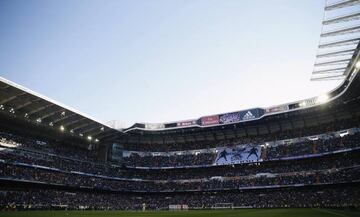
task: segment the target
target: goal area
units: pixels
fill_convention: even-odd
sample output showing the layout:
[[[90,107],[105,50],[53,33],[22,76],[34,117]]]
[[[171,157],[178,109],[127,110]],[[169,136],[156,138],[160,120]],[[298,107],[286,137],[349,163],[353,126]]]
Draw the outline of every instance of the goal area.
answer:
[[[185,210],[189,210],[189,209],[188,205],[184,204],[178,204],[176,205],[169,205],[169,211],[174,211]]]
[[[211,208],[216,209],[232,209],[234,208],[233,203],[217,203]]]

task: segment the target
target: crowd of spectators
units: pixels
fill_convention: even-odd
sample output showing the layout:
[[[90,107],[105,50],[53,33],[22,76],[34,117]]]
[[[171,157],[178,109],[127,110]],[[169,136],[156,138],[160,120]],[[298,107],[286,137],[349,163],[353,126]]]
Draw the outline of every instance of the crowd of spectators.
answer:
[[[360,120],[351,118],[353,119],[339,120],[334,122],[303,128],[298,128],[291,130],[284,130],[263,135],[259,135],[253,136],[249,135],[232,139],[211,141],[193,142],[189,141],[185,141],[182,143],[169,143],[165,142],[161,143],[155,143],[151,144],[147,143],[124,143],[124,149],[127,150],[136,151],[159,152],[179,151],[186,150],[206,149],[211,148],[222,146],[241,144],[257,144],[272,141],[282,140],[314,135],[331,132],[354,127],[360,127],[359,124]]]
[[[210,190],[233,189],[252,187],[279,186],[301,184],[307,185],[320,184],[327,184],[360,181],[360,168],[359,164],[341,168],[332,168],[324,170],[302,170],[294,172],[278,173],[259,173],[242,176],[214,177],[209,178],[178,180],[136,180],[109,178],[95,176],[91,176],[75,173],[68,173],[57,171],[53,171],[45,169],[20,166],[9,164],[0,163],[0,177],[13,180],[34,181],[46,183],[76,187],[85,187],[97,189],[126,192],[131,191],[159,192],[164,191],[199,191]]]
[[[152,180],[157,179],[166,180],[195,179],[217,177],[221,176],[224,177],[229,177],[244,176],[265,173],[288,173],[300,171],[309,171],[348,167],[356,165],[360,165],[360,151],[355,151],[353,152],[347,152],[313,158],[305,158],[287,161],[267,161],[260,163],[231,165],[211,167],[203,167],[188,169],[167,169],[159,170],[155,169],[147,170],[140,169],[134,170],[133,169],[124,171],[122,174],[126,177],[145,179]]]
[[[30,137],[26,135],[20,135],[5,131],[0,131],[0,142],[2,142],[11,145],[16,148],[21,150],[30,151],[35,150],[40,153],[56,155],[60,156],[64,158],[75,159],[86,161],[91,161],[89,162],[97,161],[97,156],[98,154],[96,150],[91,150],[73,145],[71,145],[64,143],[60,143],[56,141],[49,141],[43,138]]]
[[[2,146],[6,142],[13,141],[8,139],[3,138],[0,149],[0,159],[12,163],[16,162],[36,165],[48,167],[70,172],[75,171],[92,174],[117,177],[128,177],[126,173],[131,173],[131,167],[165,167],[208,166],[207,171],[211,171],[216,157],[216,153],[208,153],[188,154],[165,156],[141,156],[137,154],[133,154],[128,157],[124,158],[123,166],[106,163],[94,162],[68,157],[73,155],[71,149],[69,149],[69,155],[65,156],[56,154],[50,154],[32,149],[27,149],[15,147]],[[264,147],[262,151],[263,164],[269,161],[274,161],[286,157],[301,157],[304,159],[314,154],[324,153],[360,147],[360,133],[352,135],[347,135],[341,138],[322,139],[315,141],[298,142],[293,144]],[[143,178],[135,175],[141,174],[140,170],[135,170],[133,178]],[[162,178],[172,178],[166,175]],[[126,167],[130,169],[125,170]],[[175,171],[174,174],[179,171]]]
[[[285,145],[263,147],[262,150],[264,160],[273,160],[286,157],[292,157],[316,154],[325,153],[352,148],[360,147],[360,133],[353,135],[347,135],[341,138],[321,139],[314,141],[311,140],[303,142],[299,142]],[[124,157],[124,165],[132,167],[176,167],[187,166],[206,165],[210,165],[214,163],[217,153],[209,153],[187,154],[177,155],[159,156],[141,156],[137,153],[133,153],[128,157]]]
[[[36,165],[54,168],[66,171],[81,171],[81,172],[101,175],[116,175],[117,169],[120,167],[115,167],[108,164],[92,162],[78,160],[69,158],[65,158],[54,155],[49,155],[45,153],[41,153],[37,152],[21,150],[12,148],[12,149],[7,148],[0,151],[0,159],[4,160],[7,162],[15,163],[15,162],[28,164],[32,165]]]
[[[267,155],[266,159],[273,159],[285,157],[296,156],[308,155],[320,153],[326,153],[344,149],[360,147],[360,133],[353,135],[346,135],[342,137],[333,138],[329,139],[321,139],[314,141],[309,140],[305,142],[300,142],[292,144],[286,145],[281,145],[273,147],[268,147],[266,150]]]
[[[7,189],[0,193],[0,209],[11,209],[15,207],[22,209],[34,207],[48,209],[58,204],[71,209],[76,209],[80,207],[94,209],[141,209],[145,203],[148,209],[165,209],[171,204],[186,204],[192,207],[210,208],[216,204],[230,202],[237,206],[266,207],[308,207],[359,206],[359,190],[351,191],[349,185],[344,189],[317,191],[306,190],[282,191],[283,187],[306,186],[320,186],[335,185],[360,182],[360,149],[348,149],[360,147],[360,134],[348,135],[341,137],[273,146],[262,145],[263,161],[246,164],[220,165],[215,165],[216,152],[160,156],[142,156],[138,154],[133,154],[124,159],[123,165],[114,165],[96,160],[97,152],[69,146],[55,145],[49,142],[6,133],[0,133],[0,180],[18,185],[21,182],[32,183],[36,182],[48,186],[62,186],[66,188],[79,189],[83,188],[95,190],[101,193],[68,192],[56,190],[11,191]],[[228,141],[224,141],[217,146],[231,146]],[[299,157],[291,160],[280,160],[285,157]],[[320,153],[328,153],[321,156],[313,156]],[[164,169],[154,169],[157,167],[171,167]],[[181,168],[185,166],[196,166],[193,168]],[[147,192],[155,196],[142,195]],[[278,189],[268,192],[267,188]],[[240,189],[241,193],[232,193]],[[172,196],[160,196],[166,193]]]
[[[186,166],[207,165],[211,165],[215,162],[216,154],[212,153],[208,153],[188,154],[181,155],[159,156],[141,156],[133,152],[129,157],[125,157],[123,160],[124,165],[132,167],[181,167]]]
[[[0,210],[20,210],[33,209],[37,210],[46,209],[86,209],[109,210],[142,210],[144,206],[147,209],[165,210],[169,208],[169,205],[185,204],[192,208],[214,208],[222,204],[230,204],[234,207],[259,208],[292,208],[296,207],[301,208],[313,208],[317,207],[328,208],[360,208],[360,189],[358,186],[350,187],[351,186],[343,187],[330,186],[323,188],[303,188],[281,189],[255,190],[250,191],[216,192],[189,193],[181,194],[114,194],[94,193],[46,190],[10,190],[0,191]]]
[[[129,169],[122,167],[103,164],[98,164],[81,161],[76,161],[32,152],[25,152],[21,150],[12,149],[5,152],[4,150],[0,151],[0,159],[9,164],[23,163],[30,165],[37,165],[67,172],[75,171],[95,175],[131,179],[140,179],[151,180],[158,179],[165,180],[184,179],[207,178],[218,176],[228,177],[235,176],[242,176],[260,173],[281,173],[294,172],[303,170],[307,171],[334,168],[340,168],[353,165],[360,165],[360,151],[345,152],[321,156],[313,158],[302,158],[293,160],[273,161],[267,161],[249,164],[242,164],[218,166],[191,168],[193,169],[184,168],[182,169],[149,169]]]
[[[40,140],[23,136],[18,136],[10,133],[0,132],[0,140],[1,144],[11,144],[5,148],[12,150],[12,154],[18,154],[14,159],[23,162],[37,164],[45,166],[54,167],[64,170],[78,170],[89,173],[102,174],[106,172],[117,170],[108,163],[101,162],[97,161],[97,150],[89,150],[69,145],[60,145],[49,142],[45,142]],[[360,133],[353,135],[348,135],[341,138],[321,139],[314,141],[309,141],[293,143],[284,145],[262,147],[262,156],[263,160],[274,160],[278,158],[308,155],[331,152],[344,149],[360,147]],[[129,167],[179,167],[196,166],[213,165],[218,154],[214,152],[197,152],[196,154],[188,152],[184,154],[147,155],[141,155],[134,152],[131,155],[124,157],[122,166]],[[234,144],[229,140],[225,140],[217,144],[217,147],[230,147]],[[1,150],[0,156],[8,154]]]

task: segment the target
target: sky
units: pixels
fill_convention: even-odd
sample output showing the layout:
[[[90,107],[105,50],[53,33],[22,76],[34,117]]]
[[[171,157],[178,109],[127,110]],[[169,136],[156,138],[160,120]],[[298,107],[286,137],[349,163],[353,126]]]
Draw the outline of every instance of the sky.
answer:
[[[145,0],[0,0],[0,76],[10,80],[89,115],[101,121],[119,120],[127,126],[137,122],[150,122],[155,123],[191,119],[206,115],[235,111],[255,107],[265,107],[307,98],[322,94],[336,87],[340,81],[312,82],[310,80],[320,35],[324,4],[324,0]]]

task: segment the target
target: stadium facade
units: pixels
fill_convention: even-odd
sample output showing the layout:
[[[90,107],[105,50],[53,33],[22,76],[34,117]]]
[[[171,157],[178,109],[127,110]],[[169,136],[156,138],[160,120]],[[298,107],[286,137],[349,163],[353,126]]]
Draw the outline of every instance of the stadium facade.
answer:
[[[300,207],[360,207],[360,67],[359,38],[352,37],[331,42],[320,42],[319,49],[329,47],[339,49],[320,53],[317,58],[329,57],[333,59],[316,61],[314,69],[315,80],[342,78],[343,82],[335,89],[324,95],[266,108],[257,108],[200,117],[196,119],[163,123],[137,123],[126,129],[116,129],[82,113],[3,78],[0,81],[0,210],[55,209],[187,209],[239,207],[247,208]],[[324,25],[355,20],[358,16],[356,12],[325,19]],[[360,28],[354,27],[335,30],[325,30],[321,37],[352,34]],[[359,1],[345,0],[326,5],[325,10],[329,10],[357,5]],[[350,45],[354,47],[343,48]]]

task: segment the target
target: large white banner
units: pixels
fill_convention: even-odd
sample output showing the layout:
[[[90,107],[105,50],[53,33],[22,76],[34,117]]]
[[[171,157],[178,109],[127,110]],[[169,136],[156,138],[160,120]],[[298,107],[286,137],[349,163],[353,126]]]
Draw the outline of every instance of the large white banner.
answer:
[[[237,164],[246,163],[257,162],[261,161],[261,149],[260,145],[246,145],[244,146],[238,146],[231,148],[224,148],[218,149],[217,157],[216,158],[214,164],[217,165]]]

